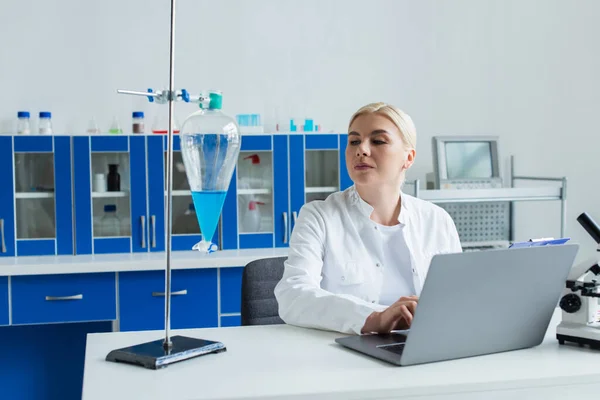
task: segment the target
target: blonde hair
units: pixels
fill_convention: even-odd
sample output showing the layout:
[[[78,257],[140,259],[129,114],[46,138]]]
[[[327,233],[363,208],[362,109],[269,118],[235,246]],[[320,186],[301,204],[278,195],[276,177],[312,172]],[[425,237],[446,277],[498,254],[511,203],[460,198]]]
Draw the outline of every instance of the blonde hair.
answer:
[[[376,113],[380,114],[389,119],[399,130],[404,145],[410,148],[416,149],[416,128],[410,116],[395,106],[381,102],[376,102],[364,106],[354,113],[350,120],[348,127],[348,131],[356,118],[363,114]]]

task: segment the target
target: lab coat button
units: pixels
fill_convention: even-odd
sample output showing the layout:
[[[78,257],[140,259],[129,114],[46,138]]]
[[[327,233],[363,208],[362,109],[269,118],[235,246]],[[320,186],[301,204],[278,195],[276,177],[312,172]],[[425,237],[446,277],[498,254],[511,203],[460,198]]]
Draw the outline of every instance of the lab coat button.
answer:
[[[345,281],[345,276],[342,276],[341,279],[343,281]]]
[[[376,263],[376,266],[379,267],[381,266],[380,263]],[[413,271],[414,273],[414,270]]]
[[[372,300],[371,303],[375,303],[375,300]]]
[[[376,226],[374,226],[374,229],[377,230],[379,228]]]

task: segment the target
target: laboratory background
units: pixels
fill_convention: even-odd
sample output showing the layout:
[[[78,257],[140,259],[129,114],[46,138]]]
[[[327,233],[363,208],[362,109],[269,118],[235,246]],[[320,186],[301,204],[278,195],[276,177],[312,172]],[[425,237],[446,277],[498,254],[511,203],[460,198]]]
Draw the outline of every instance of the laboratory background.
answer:
[[[599,1],[519,0],[491,1],[465,0],[381,0],[227,1],[179,0],[177,8],[175,87],[197,97],[204,90],[219,90],[223,95],[223,111],[236,119],[242,134],[242,147],[214,239],[220,249],[284,253],[299,210],[304,203],[321,199],[352,184],[345,170],[344,154],[349,118],[359,107],[378,100],[394,104],[411,116],[417,128],[416,161],[407,174],[405,192],[428,200],[428,190],[526,188],[512,200],[487,201],[443,203],[456,221],[465,250],[476,251],[534,238],[567,237],[581,245],[576,261],[595,256],[596,243],[575,220],[583,211],[600,221],[598,109],[600,105]],[[164,211],[168,106],[143,96],[117,94],[117,89],[158,92],[169,86],[169,2],[160,0],[78,1],[6,0],[0,7],[0,78],[0,218],[3,237],[0,266],[0,399],[81,399],[86,337],[88,333],[161,329],[163,302],[146,303],[142,294],[159,291],[164,283],[165,222]],[[177,260],[188,265],[201,255],[191,250],[201,234],[179,147],[178,128],[188,115],[198,110],[198,103],[181,101],[175,103],[173,190],[174,293],[183,281],[200,288],[196,295],[173,298],[173,328],[240,326],[240,288],[244,265],[177,270]],[[453,158],[449,147],[443,147],[443,137],[484,143],[484,156],[490,166],[489,179],[458,183],[439,175],[439,157]],[[85,303],[52,301],[52,296],[81,295],[71,287],[82,282],[84,290],[107,297],[94,302],[84,295]],[[121,261],[124,273],[109,269]],[[147,262],[155,262],[152,272],[143,268]],[[552,179],[511,179],[515,176]],[[77,273],[67,270],[77,263]]]

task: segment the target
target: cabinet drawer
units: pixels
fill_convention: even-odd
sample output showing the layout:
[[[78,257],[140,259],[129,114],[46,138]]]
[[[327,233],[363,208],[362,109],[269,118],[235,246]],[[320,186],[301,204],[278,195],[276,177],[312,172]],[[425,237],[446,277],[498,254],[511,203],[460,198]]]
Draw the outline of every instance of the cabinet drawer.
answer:
[[[12,278],[11,286],[12,292],[12,308],[13,324],[47,323],[112,320],[116,319],[116,290],[115,273],[92,273],[88,274],[41,275],[31,276],[16,276]]]
[[[0,277],[0,325],[9,325],[9,315],[8,292],[8,277]]]
[[[196,270],[172,270],[171,289],[171,329],[211,327],[218,327],[217,278],[216,269],[200,269]],[[165,271],[141,271],[139,272],[125,272],[119,273],[119,295],[120,331],[147,330],[164,330],[165,290]]]

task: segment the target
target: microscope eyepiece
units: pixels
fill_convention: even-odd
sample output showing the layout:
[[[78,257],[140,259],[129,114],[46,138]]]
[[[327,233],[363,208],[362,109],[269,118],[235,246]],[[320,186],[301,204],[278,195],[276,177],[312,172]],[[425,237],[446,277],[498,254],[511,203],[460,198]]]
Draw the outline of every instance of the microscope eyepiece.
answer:
[[[588,214],[584,212],[577,218],[577,220],[596,242],[596,243],[600,244],[600,228],[592,218]]]

